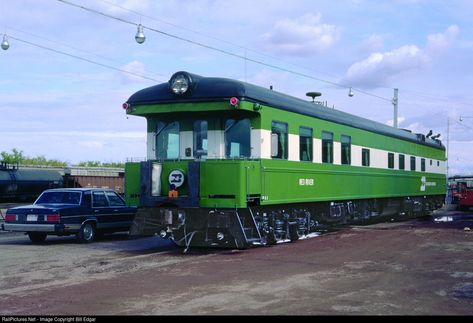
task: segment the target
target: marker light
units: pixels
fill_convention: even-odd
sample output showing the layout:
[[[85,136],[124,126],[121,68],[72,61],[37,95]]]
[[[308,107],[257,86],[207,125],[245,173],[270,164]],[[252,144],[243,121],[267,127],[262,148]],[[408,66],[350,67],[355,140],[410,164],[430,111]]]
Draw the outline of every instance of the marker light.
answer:
[[[125,102],[124,104],[123,102],[122,108],[126,110],[127,109],[131,106],[129,104]]]
[[[190,88],[192,83],[192,79],[191,78],[188,74],[182,73],[177,73],[171,78],[170,83],[170,87],[173,93],[177,95],[182,95],[186,93]]]
[[[234,97],[230,98],[230,104],[235,107],[237,106],[239,102],[238,98]]]

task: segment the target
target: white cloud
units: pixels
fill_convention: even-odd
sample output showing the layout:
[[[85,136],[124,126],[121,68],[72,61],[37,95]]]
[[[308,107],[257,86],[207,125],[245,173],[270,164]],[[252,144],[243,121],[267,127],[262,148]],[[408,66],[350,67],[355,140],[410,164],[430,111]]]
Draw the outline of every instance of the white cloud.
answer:
[[[451,25],[453,26],[448,27],[445,33],[440,33],[428,35],[427,39],[426,52],[432,55],[438,52],[448,49],[456,39],[459,32],[459,27],[455,25]]]
[[[104,146],[104,142],[98,141],[78,141],[77,144],[83,147],[90,148],[102,148]]]
[[[367,88],[375,88],[381,86],[387,85],[388,81],[394,76],[406,71],[422,67],[427,63],[428,59],[426,55],[416,45],[406,45],[394,50],[390,52],[371,54],[367,59],[353,64],[348,70],[345,77],[344,82],[345,83]]]
[[[398,119],[398,127],[402,128],[401,124],[403,123],[403,120],[404,122],[406,118],[404,117],[400,117],[396,118]],[[393,126],[393,122],[394,124],[393,120],[388,120],[386,123],[386,125]]]
[[[379,35],[374,34],[360,44],[360,50],[364,52],[372,53],[373,52],[377,52],[382,50],[384,46],[384,41],[383,37]]]
[[[122,82],[126,84],[131,83],[138,82],[142,82],[146,80],[139,76],[144,76],[146,75],[146,71],[145,66],[142,62],[137,61],[133,61],[119,68],[129,73],[120,73],[120,76],[122,80]]]
[[[321,13],[315,15],[310,13],[295,19],[284,19],[277,21],[271,31],[263,34],[260,38],[263,44],[269,50],[284,54],[298,56],[306,56],[322,52],[330,48],[336,43],[340,36],[339,29],[335,26],[321,23]]]
[[[422,49],[415,45],[405,45],[391,51],[382,53],[378,52],[372,54],[364,60],[354,63],[349,67],[343,80],[343,83],[365,88],[375,88],[388,85],[391,79],[405,72],[423,68],[433,59],[435,55],[449,48],[454,42],[459,31],[458,26],[451,26],[443,33],[428,35],[426,46]]]

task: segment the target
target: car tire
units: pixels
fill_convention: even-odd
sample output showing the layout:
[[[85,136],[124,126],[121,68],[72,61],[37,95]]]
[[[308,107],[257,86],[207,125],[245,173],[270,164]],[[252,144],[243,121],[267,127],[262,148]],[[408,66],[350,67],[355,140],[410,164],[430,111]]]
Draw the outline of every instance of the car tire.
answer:
[[[87,222],[82,225],[79,231],[76,236],[77,236],[77,240],[81,243],[91,243],[89,242],[95,241],[94,240],[96,236],[96,230],[94,224],[90,222]]]
[[[47,234],[48,233],[38,232],[27,232],[28,236],[31,241],[31,242],[36,243],[42,243],[46,240]]]

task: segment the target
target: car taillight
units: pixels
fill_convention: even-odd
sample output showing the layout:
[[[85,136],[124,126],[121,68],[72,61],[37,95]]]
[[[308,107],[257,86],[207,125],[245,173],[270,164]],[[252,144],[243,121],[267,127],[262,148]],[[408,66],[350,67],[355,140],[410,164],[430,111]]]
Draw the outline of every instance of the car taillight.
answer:
[[[13,222],[17,221],[17,215],[15,214],[8,214],[8,212],[5,216],[5,221],[9,222]]]
[[[49,214],[47,215],[46,216],[46,221],[49,222],[60,222],[60,215],[58,214]]]

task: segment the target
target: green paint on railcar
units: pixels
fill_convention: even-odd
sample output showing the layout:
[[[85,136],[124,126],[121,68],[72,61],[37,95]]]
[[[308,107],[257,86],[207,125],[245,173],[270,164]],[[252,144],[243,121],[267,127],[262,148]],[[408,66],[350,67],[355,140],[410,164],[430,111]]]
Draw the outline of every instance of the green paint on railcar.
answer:
[[[200,189],[201,207],[238,208],[243,208],[247,207],[247,200],[259,197],[261,189],[261,172],[260,161],[254,161],[208,160],[200,163],[200,174],[201,178]]]
[[[326,201],[334,201],[394,197],[435,195],[444,194],[445,190],[445,175],[421,172],[399,171],[340,165],[303,163],[286,161],[262,160],[261,185],[261,205],[267,205],[285,203],[296,203]]]
[[[140,206],[140,197],[141,193],[140,190],[140,186],[141,168],[139,162],[127,162],[125,165],[125,195],[124,195],[127,205],[136,206]]]

